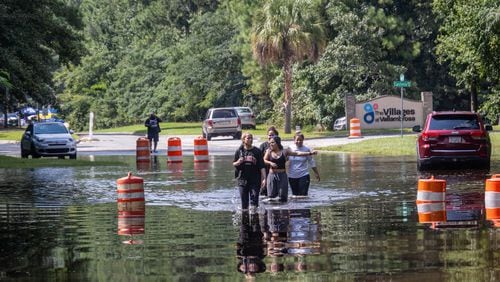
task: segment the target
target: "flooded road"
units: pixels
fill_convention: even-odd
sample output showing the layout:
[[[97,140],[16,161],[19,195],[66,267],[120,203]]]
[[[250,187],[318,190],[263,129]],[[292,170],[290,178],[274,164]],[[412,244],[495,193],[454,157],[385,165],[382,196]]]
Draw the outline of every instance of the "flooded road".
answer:
[[[446,202],[440,205],[446,212],[445,219],[422,222],[416,203],[418,177],[430,178],[431,173],[418,174],[414,157],[398,158],[362,156],[351,154],[320,154],[316,158],[322,181],[312,180],[309,199],[292,199],[285,205],[261,205],[257,214],[252,215],[238,211],[239,199],[234,182],[230,156],[210,156],[210,163],[194,163],[191,156],[184,156],[182,164],[168,164],[166,156],[157,156],[150,165],[137,167],[134,156],[94,156],[100,160],[119,160],[128,164],[122,167],[7,169],[0,171],[0,280],[50,280],[137,281],[150,280],[173,281],[244,280],[250,276],[256,276],[257,280],[332,281],[374,280],[410,281],[419,279],[480,281],[500,279],[500,230],[484,217],[484,181],[494,173],[500,173],[500,162],[493,162],[491,171],[445,171],[433,172],[434,177],[447,180]],[[118,210],[116,180],[126,176],[128,171],[144,179],[145,213],[124,213]]]

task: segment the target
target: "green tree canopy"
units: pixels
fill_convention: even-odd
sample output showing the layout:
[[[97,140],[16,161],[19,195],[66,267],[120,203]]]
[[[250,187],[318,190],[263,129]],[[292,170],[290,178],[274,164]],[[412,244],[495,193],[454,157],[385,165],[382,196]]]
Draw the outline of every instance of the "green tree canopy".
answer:
[[[77,6],[71,6],[67,2],[58,0],[3,0],[0,4],[0,66],[4,72],[8,74],[6,78],[10,84],[2,83],[3,88],[9,87],[10,101],[11,106],[17,102],[34,101],[43,104],[54,103],[55,99],[52,76],[54,71],[62,64],[67,64],[71,62],[77,63],[79,58],[83,51],[81,35],[79,31],[82,27],[81,17]]]

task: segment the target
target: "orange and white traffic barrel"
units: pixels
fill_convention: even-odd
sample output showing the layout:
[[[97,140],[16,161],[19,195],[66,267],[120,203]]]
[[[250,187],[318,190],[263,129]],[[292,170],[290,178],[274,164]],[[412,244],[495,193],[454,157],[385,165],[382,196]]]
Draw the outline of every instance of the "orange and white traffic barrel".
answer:
[[[118,206],[118,211],[131,212],[145,211],[145,206],[144,189],[143,184],[144,182],[142,178],[134,176],[129,172],[127,177],[124,177],[117,180],[117,190],[118,196],[117,200]]]
[[[445,202],[446,186],[446,181],[439,179],[435,179],[433,175],[430,179],[419,179],[418,186],[417,200],[417,204],[419,203],[440,202]]]
[[[486,219],[494,222],[495,226],[500,226],[500,174],[494,174],[491,178],[486,180],[485,191],[485,199]]]
[[[172,137],[168,138],[167,143],[168,148],[167,155],[168,163],[178,163],[182,162],[182,148],[181,139],[177,137]]]
[[[137,139],[136,144],[136,162],[140,163],[141,162],[150,162],[150,140],[144,137],[141,137]]]
[[[417,207],[419,223],[429,223],[446,222],[447,218],[446,211],[446,205],[444,201],[442,202],[435,202],[423,203],[425,202],[417,203]]]
[[[194,139],[194,161],[195,163],[200,162],[209,162],[208,148],[208,144],[206,139],[200,136],[199,136]]]
[[[350,120],[350,134],[348,138],[362,138],[361,134],[361,130],[360,121],[358,118],[353,118],[351,119]]]

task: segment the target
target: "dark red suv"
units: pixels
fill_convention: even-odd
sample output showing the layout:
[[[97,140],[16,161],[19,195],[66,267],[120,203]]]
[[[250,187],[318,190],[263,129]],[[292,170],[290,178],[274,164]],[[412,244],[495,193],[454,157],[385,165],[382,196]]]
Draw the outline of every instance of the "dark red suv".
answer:
[[[445,112],[434,112],[428,115],[423,130],[418,125],[413,127],[413,131],[420,132],[417,142],[417,166],[419,170],[434,168],[444,168],[443,165],[454,164],[465,164],[473,168],[484,168],[489,169],[490,165],[491,149],[491,144],[488,131],[492,130],[491,125],[485,125],[480,115],[474,112],[460,111],[447,111]]]

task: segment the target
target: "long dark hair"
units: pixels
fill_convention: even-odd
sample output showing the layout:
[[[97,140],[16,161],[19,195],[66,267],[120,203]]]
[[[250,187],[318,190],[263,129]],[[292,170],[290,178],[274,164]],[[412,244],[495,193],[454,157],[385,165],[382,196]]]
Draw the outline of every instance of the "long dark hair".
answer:
[[[283,147],[281,143],[281,138],[278,136],[273,136],[275,137],[270,138],[275,141],[277,145],[280,150],[283,150]]]

